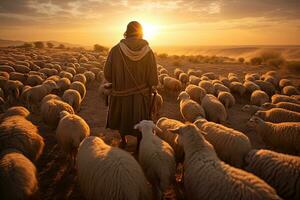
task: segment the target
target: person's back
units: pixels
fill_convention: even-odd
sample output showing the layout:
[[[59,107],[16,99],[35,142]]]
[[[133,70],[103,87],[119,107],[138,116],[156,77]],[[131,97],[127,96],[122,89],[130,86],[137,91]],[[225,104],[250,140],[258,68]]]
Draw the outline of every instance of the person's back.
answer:
[[[120,147],[124,147],[126,143],[125,135],[130,135],[137,136],[139,145],[139,143],[141,136],[139,132],[133,129],[134,125],[145,119],[150,119],[150,114],[151,94],[152,86],[156,86],[158,82],[156,61],[153,53],[149,46],[147,41],[142,39],[143,34],[141,25],[137,22],[130,22],[125,33],[124,32],[125,39],[121,40],[120,43],[112,48],[109,54],[105,65],[104,72],[105,77],[108,82],[112,83],[112,91],[109,104],[109,109],[107,119],[107,126],[105,127],[115,130],[119,130],[122,139]]]

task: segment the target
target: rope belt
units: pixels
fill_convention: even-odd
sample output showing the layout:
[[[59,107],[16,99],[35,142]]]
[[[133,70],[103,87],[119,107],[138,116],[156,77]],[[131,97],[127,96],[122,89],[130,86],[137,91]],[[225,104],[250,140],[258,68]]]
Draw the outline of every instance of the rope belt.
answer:
[[[124,90],[112,90],[111,95],[112,96],[128,96],[136,94],[140,94],[144,95],[144,96],[149,94],[149,88],[146,84],[142,84],[142,85],[132,88],[131,88]]]

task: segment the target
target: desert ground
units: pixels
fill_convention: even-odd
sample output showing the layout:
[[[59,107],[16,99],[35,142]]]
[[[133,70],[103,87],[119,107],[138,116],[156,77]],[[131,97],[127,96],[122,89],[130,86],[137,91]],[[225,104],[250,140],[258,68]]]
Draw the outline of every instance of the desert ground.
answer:
[[[46,145],[43,153],[36,164],[38,172],[39,188],[39,193],[40,199],[46,200],[59,199],[84,199],[79,187],[77,180],[76,172],[75,168],[71,169],[67,168],[67,162],[64,155],[56,142],[55,131],[45,125],[39,115],[33,115],[33,123],[38,126],[40,133],[43,137]],[[173,77],[173,71],[177,66],[186,72],[190,68],[202,70],[204,72],[213,72],[217,75],[227,76],[228,73],[234,72],[243,80],[245,73],[257,73],[262,74],[270,70],[276,70],[280,74],[281,78],[287,78],[292,80],[299,88],[300,78],[299,74],[290,72],[286,70],[272,67],[247,64],[235,63],[210,64],[206,63],[189,63],[186,59],[170,57],[164,58],[157,57],[157,63],[165,67]],[[80,111],[77,113],[87,122],[91,129],[91,135],[99,136],[108,144],[114,146],[118,146],[120,138],[117,132],[105,128],[106,120],[106,115],[108,108],[105,104],[98,91],[99,82],[95,81],[87,86],[87,94],[82,103]],[[256,132],[249,130],[246,124],[251,115],[240,110],[245,104],[249,104],[249,96],[236,97],[236,104],[228,110],[228,126],[244,133],[250,138],[253,148],[262,148],[266,147],[259,135]],[[170,95],[166,95],[165,91],[160,90],[160,93],[163,97],[164,102],[159,117],[166,117],[183,121],[179,109],[179,103],[176,99],[176,94]],[[128,136],[129,143],[125,150],[133,153],[136,143],[135,138]],[[171,190],[165,195],[165,199],[176,199],[174,192]]]

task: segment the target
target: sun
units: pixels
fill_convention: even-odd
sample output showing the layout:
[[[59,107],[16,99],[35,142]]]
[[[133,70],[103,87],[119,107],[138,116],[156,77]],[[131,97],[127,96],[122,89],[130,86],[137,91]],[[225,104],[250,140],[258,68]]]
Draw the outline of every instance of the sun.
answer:
[[[143,28],[144,36],[145,39],[150,40],[154,39],[157,34],[158,34],[159,30],[158,26],[153,24],[146,23],[142,23]]]

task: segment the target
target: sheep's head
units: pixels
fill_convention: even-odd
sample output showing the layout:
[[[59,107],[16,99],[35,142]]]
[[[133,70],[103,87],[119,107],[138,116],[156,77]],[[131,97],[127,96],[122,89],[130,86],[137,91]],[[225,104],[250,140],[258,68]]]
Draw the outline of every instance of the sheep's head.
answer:
[[[204,118],[200,116],[195,120],[194,124],[200,129],[200,128],[203,124],[207,122],[208,121]]]
[[[168,131],[175,133],[179,135],[178,139],[178,143],[179,145],[183,145],[184,144],[186,140],[193,140],[198,138],[199,137],[203,139],[202,134],[200,134],[199,135],[200,131],[194,124],[185,124],[185,125],[172,129],[168,129]]]
[[[253,115],[263,119],[264,118],[266,113],[264,112],[266,111],[259,111],[261,110],[258,111]]]
[[[60,112],[60,119],[64,118],[66,116],[70,115],[70,113],[64,110]]]
[[[143,133],[145,132],[143,131],[148,132],[146,131],[145,130],[150,130],[152,133],[153,131],[162,132],[162,130],[156,126],[154,122],[150,120],[143,120],[141,121],[133,127],[135,128],[133,129],[136,129],[142,132]]]
[[[190,97],[189,95],[186,91],[182,91],[178,96],[177,100],[181,100],[190,99]]]
[[[261,105],[261,109],[262,108],[266,110],[270,109],[275,107],[275,105],[271,103],[263,103],[265,104]]]
[[[260,118],[256,116],[252,116],[254,117],[251,117],[249,121],[247,122],[247,126],[254,129],[258,128],[260,125],[264,123],[264,121]]]

